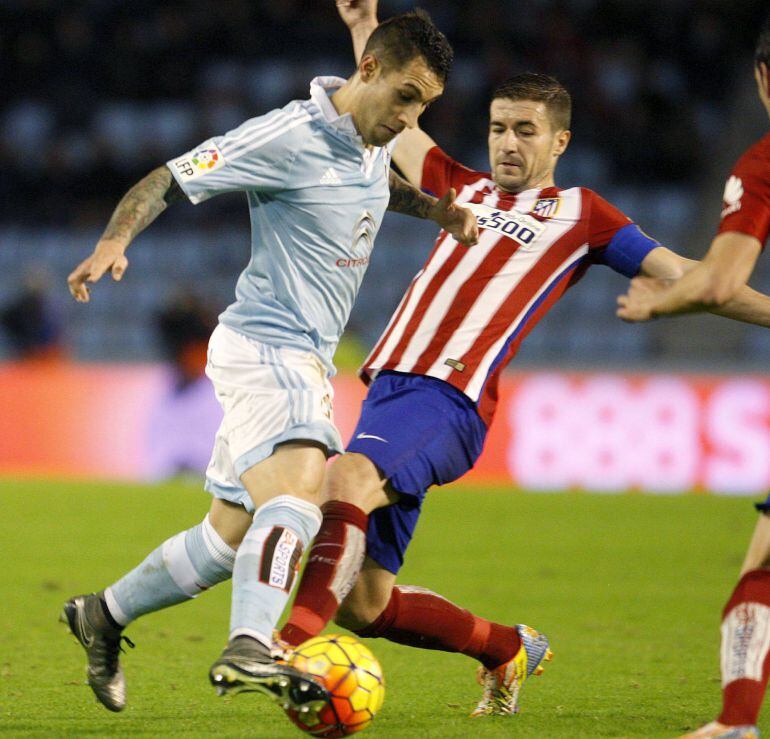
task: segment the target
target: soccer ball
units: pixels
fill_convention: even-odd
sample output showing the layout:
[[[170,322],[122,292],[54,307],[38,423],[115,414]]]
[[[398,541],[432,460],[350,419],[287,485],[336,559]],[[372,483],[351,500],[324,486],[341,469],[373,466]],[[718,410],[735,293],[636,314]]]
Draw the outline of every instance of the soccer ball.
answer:
[[[328,738],[341,737],[360,731],[368,726],[383,704],[385,689],[381,666],[370,650],[351,636],[330,634],[312,638],[299,646],[290,657],[289,664],[298,670],[313,675],[329,692],[332,700],[316,712],[299,713],[292,709],[285,710],[290,718],[298,727],[314,736]]]

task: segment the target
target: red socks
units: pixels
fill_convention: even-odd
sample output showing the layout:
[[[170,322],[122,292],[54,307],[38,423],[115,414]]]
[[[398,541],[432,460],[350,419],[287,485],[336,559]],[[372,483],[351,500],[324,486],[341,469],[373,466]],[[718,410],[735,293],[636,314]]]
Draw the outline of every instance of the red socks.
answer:
[[[723,710],[718,721],[729,726],[756,725],[770,672],[770,590],[770,570],[754,570],[745,574],[740,580],[723,611],[721,657],[723,696]]]
[[[321,509],[324,515],[322,525],[313,543],[292,609],[287,622],[281,631],[281,639],[295,646],[320,633],[335,614],[341,602],[351,590],[362,565],[365,553],[365,537],[368,520],[367,514],[355,505],[338,501],[332,501],[323,505]]]
[[[521,646],[520,638],[515,628],[497,624],[478,617],[434,593],[422,588],[400,586],[394,588],[387,606],[374,623],[356,633],[365,637],[382,637],[405,645],[450,652],[459,652],[478,660],[491,669],[505,663],[514,656]],[[365,552],[365,539],[368,517],[358,506],[333,500],[321,507],[325,518],[310,551],[308,560],[290,616],[280,635],[283,640],[295,646],[320,633],[335,614],[340,604],[350,591],[360,570]]]
[[[520,648],[521,641],[515,628],[497,624],[478,617],[436,594],[426,589],[408,586],[396,586],[393,590],[389,603],[374,623],[356,632],[359,636],[371,638],[381,637],[404,645],[449,652],[459,652],[480,661],[490,670],[510,660]]]

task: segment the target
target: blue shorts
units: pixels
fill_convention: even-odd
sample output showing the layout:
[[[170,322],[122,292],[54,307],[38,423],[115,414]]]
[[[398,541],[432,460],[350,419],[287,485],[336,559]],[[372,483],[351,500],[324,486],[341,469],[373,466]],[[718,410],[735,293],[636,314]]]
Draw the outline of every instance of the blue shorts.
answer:
[[[366,554],[395,575],[403,564],[404,554],[412,538],[427,489],[432,485],[446,484],[459,478],[473,467],[482,450],[487,430],[472,401],[453,386],[435,378],[387,371],[379,374],[371,386],[363,404],[360,418],[346,451],[363,454],[377,466],[401,497],[396,504],[375,510],[369,517]]]

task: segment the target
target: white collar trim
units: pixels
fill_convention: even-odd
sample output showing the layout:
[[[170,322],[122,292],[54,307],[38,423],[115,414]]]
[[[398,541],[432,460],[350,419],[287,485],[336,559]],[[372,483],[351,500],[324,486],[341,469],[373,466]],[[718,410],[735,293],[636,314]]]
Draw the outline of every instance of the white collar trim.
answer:
[[[342,78],[331,76],[321,76],[313,79],[310,84],[310,98],[318,107],[328,123],[347,135],[355,139],[363,145],[363,142],[355,127],[351,114],[347,113],[340,115],[336,110],[329,96],[347,82]]]

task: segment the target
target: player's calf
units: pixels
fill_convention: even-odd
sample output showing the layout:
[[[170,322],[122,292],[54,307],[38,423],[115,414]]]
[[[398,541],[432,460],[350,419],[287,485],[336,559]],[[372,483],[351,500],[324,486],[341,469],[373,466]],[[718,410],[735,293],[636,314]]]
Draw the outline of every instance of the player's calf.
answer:
[[[727,726],[754,726],[757,722],[770,673],[770,570],[753,570],[744,574],[732,594],[723,612],[721,652],[721,664],[723,695],[723,709],[717,721]]]
[[[281,632],[281,638],[296,646],[321,632],[348,595],[357,578],[364,559],[367,518],[366,513],[353,504],[331,500],[322,506],[323,520],[321,527],[313,543],[293,607],[286,624]]]

